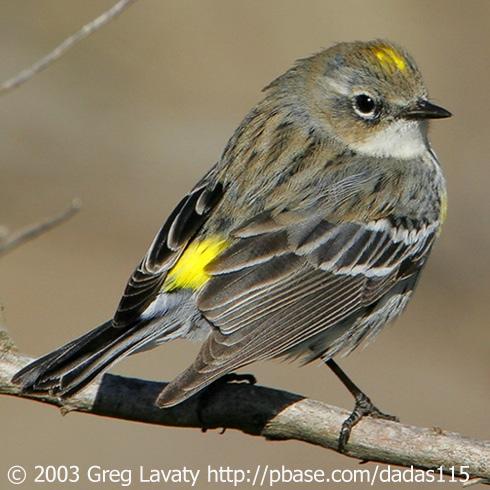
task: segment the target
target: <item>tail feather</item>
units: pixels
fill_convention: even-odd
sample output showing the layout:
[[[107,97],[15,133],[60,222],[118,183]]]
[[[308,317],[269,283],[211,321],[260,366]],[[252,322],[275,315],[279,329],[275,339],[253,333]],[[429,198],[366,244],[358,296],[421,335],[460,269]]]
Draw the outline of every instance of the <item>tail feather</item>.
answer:
[[[70,361],[76,358],[80,359],[83,355],[84,347],[89,346],[96,338],[100,341],[104,333],[110,328],[110,322],[107,322],[91,331],[48,354],[27,365],[12,378],[12,382],[22,386],[23,391],[49,391],[51,385],[55,385],[57,378],[54,374],[58,368],[64,365],[68,365]]]
[[[112,327],[112,321],[108,321],[84,335],[31,363],[18,372],[13,378],[11,382],[21,385],[24,392],[47,392],[61,396],[69,396],[81,390],[100,373],[122,358],[139,349],[162,333],[161,328],[156,328],[155,324],[139,325],[123,329]]]

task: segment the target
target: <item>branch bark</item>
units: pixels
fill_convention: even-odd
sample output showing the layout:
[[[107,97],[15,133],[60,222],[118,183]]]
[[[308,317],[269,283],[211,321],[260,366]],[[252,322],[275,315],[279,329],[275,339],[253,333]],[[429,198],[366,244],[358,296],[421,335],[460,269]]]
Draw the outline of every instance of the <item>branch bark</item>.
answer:
[[[0,327],[0,394],[27,398],[59,407],[63,414],[73,411],[164,426],[203,428],[202,421],[206,422],[206,428],[222,428],[236,429],[251,435],[264,437],[270,440],[296,440],[336,450],[339,431],[343,421],[348,415],[348,411],[291,393],[261,386],[242,384],[228,384],[208,396],[199,413],[199,395],[171,409],[157,409],[153,402],[166,383],[130,378],[107,374],[76,396],[65,400],[50,396],[35,396],[21,393],[18,386],[11,384],[12,375],[33,359],[18,351],[4,328]],[[490,483],[490,441],[480,441],[435,428],[422,428],[374,418],[366,417],[353,429],[345,454],[356,459],[427,469],[443,468],[445,473],[465,471],[472,477],[471,483]]]
[[[132,4],[137,0],[120,0],[115,5],[95,19],[85,25],[78,31],[67,38],[46,55],[38,60],[29,67],[23,70],[13,77],[0,84],[0,96],[15,89],[29,80],[35,75],[45,69],[51,64],[62,56],[71,48],[82,40],[89,36],[111,21],[119,15]]]

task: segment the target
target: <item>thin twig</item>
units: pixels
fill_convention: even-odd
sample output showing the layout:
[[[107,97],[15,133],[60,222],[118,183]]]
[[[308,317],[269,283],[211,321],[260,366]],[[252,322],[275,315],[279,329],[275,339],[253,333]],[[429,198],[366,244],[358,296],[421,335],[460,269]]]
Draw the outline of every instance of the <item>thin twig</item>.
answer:
[[[29,226],[17,232],[9,233],[3,232],[3,236],[0,236],[0,256],[12,250],[22,244],[37,237],[64,222],[70,218],[79,211],[81,204],[78,199],[74,199],[71,204],[67,209],[60,213],[39,223]]]
[[[49,395],[35,396],[21,393],[20,387],[11,383],[11,376],[33,359],[17,352],[6,332],[2,333],[0,325],[0,394],[29,398],[60,407],[63,413],[74,411],[164,426],[202,428],[204,419],[207,428],[226,427],[271,440],[296,440],[336,450],[341,423],[349,413],[345,410],[294,394],[261,386],[242,384],[228,384],[218,389],[201,404],[198,395],[170,409],[159,409],[154,404],[156,397],[166,384],[107,374],[74,397],[64,401]],[[490,441],[480,441],[438,429],[422,428],[374,418],[366,417],[354,428],[346,448],[346,455],[365,461],[372,461],[431,470],[442,467],[444,473],[462,475],[477,479],[479,483],[488,483],[490,479]]]
[[[67,38],[53,50],[30,66],[11,78],[0,84],[0,95],[3,95],[25,83],[35,75],[45,69],[52,63],[61,57],[71,48],[76,44],[96,31],[111,21],[120,14],[137,0],[120,0],[111,8],[90,22],[85,25],[78,31]]]

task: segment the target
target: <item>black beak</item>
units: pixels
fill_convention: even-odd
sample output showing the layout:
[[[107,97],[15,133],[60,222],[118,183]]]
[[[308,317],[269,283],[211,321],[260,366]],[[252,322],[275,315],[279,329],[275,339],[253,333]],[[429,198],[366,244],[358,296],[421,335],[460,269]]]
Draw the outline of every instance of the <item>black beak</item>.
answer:
[[[422,120],[427,119],[438,119],[451,117],[452,115],[449,111],[428,101],[424,99],[420,99],[414,106],[408,108],[402,112],[402,117],[406,119]]]

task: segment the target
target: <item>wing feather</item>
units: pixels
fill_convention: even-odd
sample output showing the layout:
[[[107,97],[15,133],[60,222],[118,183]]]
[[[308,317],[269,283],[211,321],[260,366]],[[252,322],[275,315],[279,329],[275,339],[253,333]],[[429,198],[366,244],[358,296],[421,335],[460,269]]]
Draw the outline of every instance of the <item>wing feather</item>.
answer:
[[[125,327],[133,323],[153,300],[160,290],[168,272],[176,262],[189,242],[206,220],[209,213],[221,198],[223,191],[221,184],[212,185],[205,182],[197,187],[178,204],[158,233],[145,256],[131,276],[128,282],[113,319],[113,327]]]

